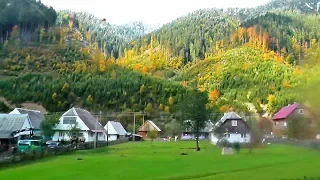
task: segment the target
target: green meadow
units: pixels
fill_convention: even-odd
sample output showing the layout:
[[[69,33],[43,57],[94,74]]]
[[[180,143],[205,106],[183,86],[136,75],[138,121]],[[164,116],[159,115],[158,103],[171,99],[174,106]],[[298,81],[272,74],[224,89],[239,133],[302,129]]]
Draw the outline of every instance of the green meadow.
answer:
[[[228,180],[233,179],[256,180],[289,179],[304,179],[304,177],[316,179],[320,179],[320,152],[315,150],[281,145],[266,145],[264,148],[256,149],[251,153],[246,149],[241,149],[240,153],[232,155],[226,156],[221,155],[221,149],[217,148],[206,141],[200,141],[201,152],[196,152],[193,148],[196,146],[194,141],[184,142],[155,142],[152,144],[149,142],[132,142],[94,150],[80,151],[74,153],[70,155],[59,156],[50,158],[27,164],[19,165],[0,170],[0,179],[10,180],[27,179],[51,180],[74,179],[95,180],[93,179],[132,180],[136,179],[139,180],[167,180],[171,179],[182,180],[188,179],[197,180]],[[185,152],[188,155],[180,155]],[[76,160],[81,157],[83,160]]]

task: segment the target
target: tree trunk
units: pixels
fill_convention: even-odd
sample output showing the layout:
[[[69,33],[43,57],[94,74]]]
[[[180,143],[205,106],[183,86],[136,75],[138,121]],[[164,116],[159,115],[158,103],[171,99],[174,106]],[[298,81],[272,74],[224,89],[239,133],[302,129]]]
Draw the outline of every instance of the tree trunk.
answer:
[[[199,132],[197,129],[196,136],[196,151],[200,151],[199,142]]]

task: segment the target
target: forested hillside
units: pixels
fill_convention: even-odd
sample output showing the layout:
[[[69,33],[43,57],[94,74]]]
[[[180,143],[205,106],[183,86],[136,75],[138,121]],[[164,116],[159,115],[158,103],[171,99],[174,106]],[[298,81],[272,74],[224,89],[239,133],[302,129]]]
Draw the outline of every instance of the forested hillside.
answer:
[[[120,111],[172,112],[176,104],[188,89],[196,88],[209,96],[210,103],[207,107],[225,112],[231,110],[248,111],[248,105],[253,105],[259,114],[266,110],[270,115],[283,106],[298,99],[293,90],[301,84],[301,78],[305,75],[306,67],[302,65],[314,54],[319,51],[320,43],[318,1],[277,0],[256,8],[244,9],[209,9],[196,11],[179,18],[148,34],[144,25],[138,22],[121,26],[112,25],[103,19],[98,19],[87,13],[75,13],[67,10],[56,12],[51,8],[46,7],[39,1],[32,0],[20,3],[16,0],[7,0],[0,3],[0,29],[1,35],[0,52],[0,95],[13,103],[34,102],[41,104],[50,111],[64,111],[74,104],[95,110]],[[28,18],[23,13],[29,13]]]

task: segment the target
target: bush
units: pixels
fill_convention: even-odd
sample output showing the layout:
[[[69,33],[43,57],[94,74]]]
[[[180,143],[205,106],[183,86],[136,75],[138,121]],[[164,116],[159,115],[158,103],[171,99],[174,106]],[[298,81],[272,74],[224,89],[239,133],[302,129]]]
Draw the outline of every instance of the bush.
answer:
[[[222,139],[219,143],[218,141],[218,146],[220,147],[224,147],[228,148],[232,147],[232,144],[228,141],[226,139]]]
[[[238,154],[240,151],[241,147],[239,142],[235,142],[234,144],[233,142],[233,148]]]

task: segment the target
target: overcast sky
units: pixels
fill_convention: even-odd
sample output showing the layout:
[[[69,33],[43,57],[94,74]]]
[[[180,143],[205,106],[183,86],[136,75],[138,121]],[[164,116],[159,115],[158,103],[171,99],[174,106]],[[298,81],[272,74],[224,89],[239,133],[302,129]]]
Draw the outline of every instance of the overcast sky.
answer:
[[[115,24],[123,24],[132,21],[141,21],[144,23],[152,25],[161,25],[170,22],[176,18],[201,8],[211,8],[216,7],[216,8],[239,7],[251,7],[263,4],[271,0],[41,0],[44,4],[49,5],[58,10],[65,9],[69,9],[73,11],[83,11],[88,12],[100,18],[106,18],[108,22]]]

